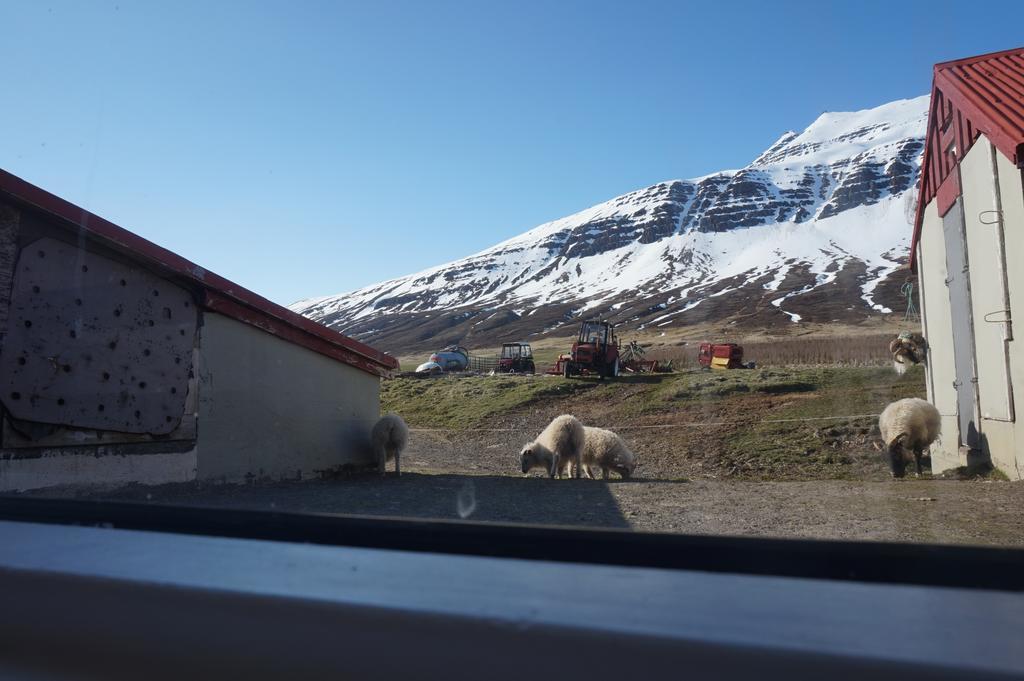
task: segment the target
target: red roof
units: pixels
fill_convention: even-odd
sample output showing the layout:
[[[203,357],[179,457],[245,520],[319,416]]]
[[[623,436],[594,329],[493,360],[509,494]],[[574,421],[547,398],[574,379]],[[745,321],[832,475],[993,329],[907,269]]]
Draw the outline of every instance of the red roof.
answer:
[[[188,279],[201,289],[204,308],[257,327],[266,332],[376,375],[384,375],[398,367],[397,359],[298,314],[201,267],[143,238],[0,169],[0,194],[56,217],[116,250],[127,253],[169,276]]]
[[[915,256],[925,207],[938,196],[940,215],[944,215],[960,194],[958,174],[952,171],[981,134],[1017,166],[1024,168],[1024,47],[936,64],[934,68],[932,93],[916,218],[910,256],[911,267],[915,267]]]

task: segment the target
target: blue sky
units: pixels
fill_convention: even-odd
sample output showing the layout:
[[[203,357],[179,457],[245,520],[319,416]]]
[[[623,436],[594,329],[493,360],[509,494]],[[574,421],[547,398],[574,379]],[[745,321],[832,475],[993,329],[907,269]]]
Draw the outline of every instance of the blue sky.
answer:
[[[928,92],[932,63],[1023,44],[1024,2],[946,2],[528,2],[85,2],[0,2],[0,64],[4,64],[0,132],[0,166],[281,303],[348,290],[470,254],[540,224],[651,183],[743,166],[787,129],[802,129],[824,111],[860,109]]]

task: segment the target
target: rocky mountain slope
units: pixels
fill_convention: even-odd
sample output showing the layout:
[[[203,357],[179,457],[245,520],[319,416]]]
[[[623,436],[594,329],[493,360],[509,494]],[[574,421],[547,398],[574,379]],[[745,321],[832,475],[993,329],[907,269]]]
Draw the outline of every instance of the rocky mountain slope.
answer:
[[[487,346],[505,339],[569,332],[581,315],[605,317],[631,328],[659,329],[709,321],[766,329],[808,322],[858,323],[904,305],[898,291],[904,280],[914,196],[922,152],[928,102],[927,95],[857,112],[823,114],[801,133],[787,132],[746,167],[693,179],[664,182],[620,196],[570,216],[552,221],[467,258],[344,294],[298,301],[292,309],[378,347],[396,352],[454,342]]]

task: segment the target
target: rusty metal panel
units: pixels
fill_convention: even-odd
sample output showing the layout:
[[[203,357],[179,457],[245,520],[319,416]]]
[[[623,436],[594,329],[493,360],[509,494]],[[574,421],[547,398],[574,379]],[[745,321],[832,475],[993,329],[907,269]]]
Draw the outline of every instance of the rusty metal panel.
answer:
[[[0,348],[2,348],[2,340],[4,336],[10,303],[10,298],[13,275],[17,253],[17,244],[20,214],[16,209],[0,201]]]
[[[0,359],[0,400],[16,420],[120,432],[165,435],[175,430],[184,417],[198,316],[197,308],[190,292],[142,269],[46,237],[22,248],[15,271],[7,335]]]

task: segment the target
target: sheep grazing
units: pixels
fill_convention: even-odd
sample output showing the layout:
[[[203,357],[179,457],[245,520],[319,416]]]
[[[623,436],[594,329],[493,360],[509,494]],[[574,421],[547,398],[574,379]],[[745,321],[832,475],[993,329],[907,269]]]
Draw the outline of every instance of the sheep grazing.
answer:
[[[911,452],[915,461],[917,474],[919,477],[922,471],[921,461],[924,450],[932,444],[940,433],[941,421],[939,412],[932,404],[920,398],[906,398],[889,404],[879,417],[879,429],[887,450],[893,478],[902,478],[905,474],[905,469]]]
[[[898,375],[903,375],[911,365],[925,363],[928,347],[926,339],[919,333],[913,332],[903,332],[890,342],[889,349],[892,356],[894,368]]]
[[[575,477],[579,479],[581,472],[581,456],[585,438],[583,425],[572,415],[561,415],[552,420],[536,439],[523,447],[520,454],[522,471],[525,475],[534,468],[544,468],[551,478],[571,470],[570,464],[575,465]]]
[[[595,470],[601,469],[604,481],[609,478],[609,471],[614,471],[624,479],[630,478],[636,466],[636,458],[617,434],[608,430],[592,427],[584,427],[585,438],[582,456],[582,464],[588,477],[595,478]]]
[[[404,421],[399,415],[391,413],[381,417],[373,427],[371,434],[371,441],[378,465],[378,469],[381,476],[385,474],[386,460],[394,459],[396,475],[400,475],[400,456],[408,441],[408,428]]]

